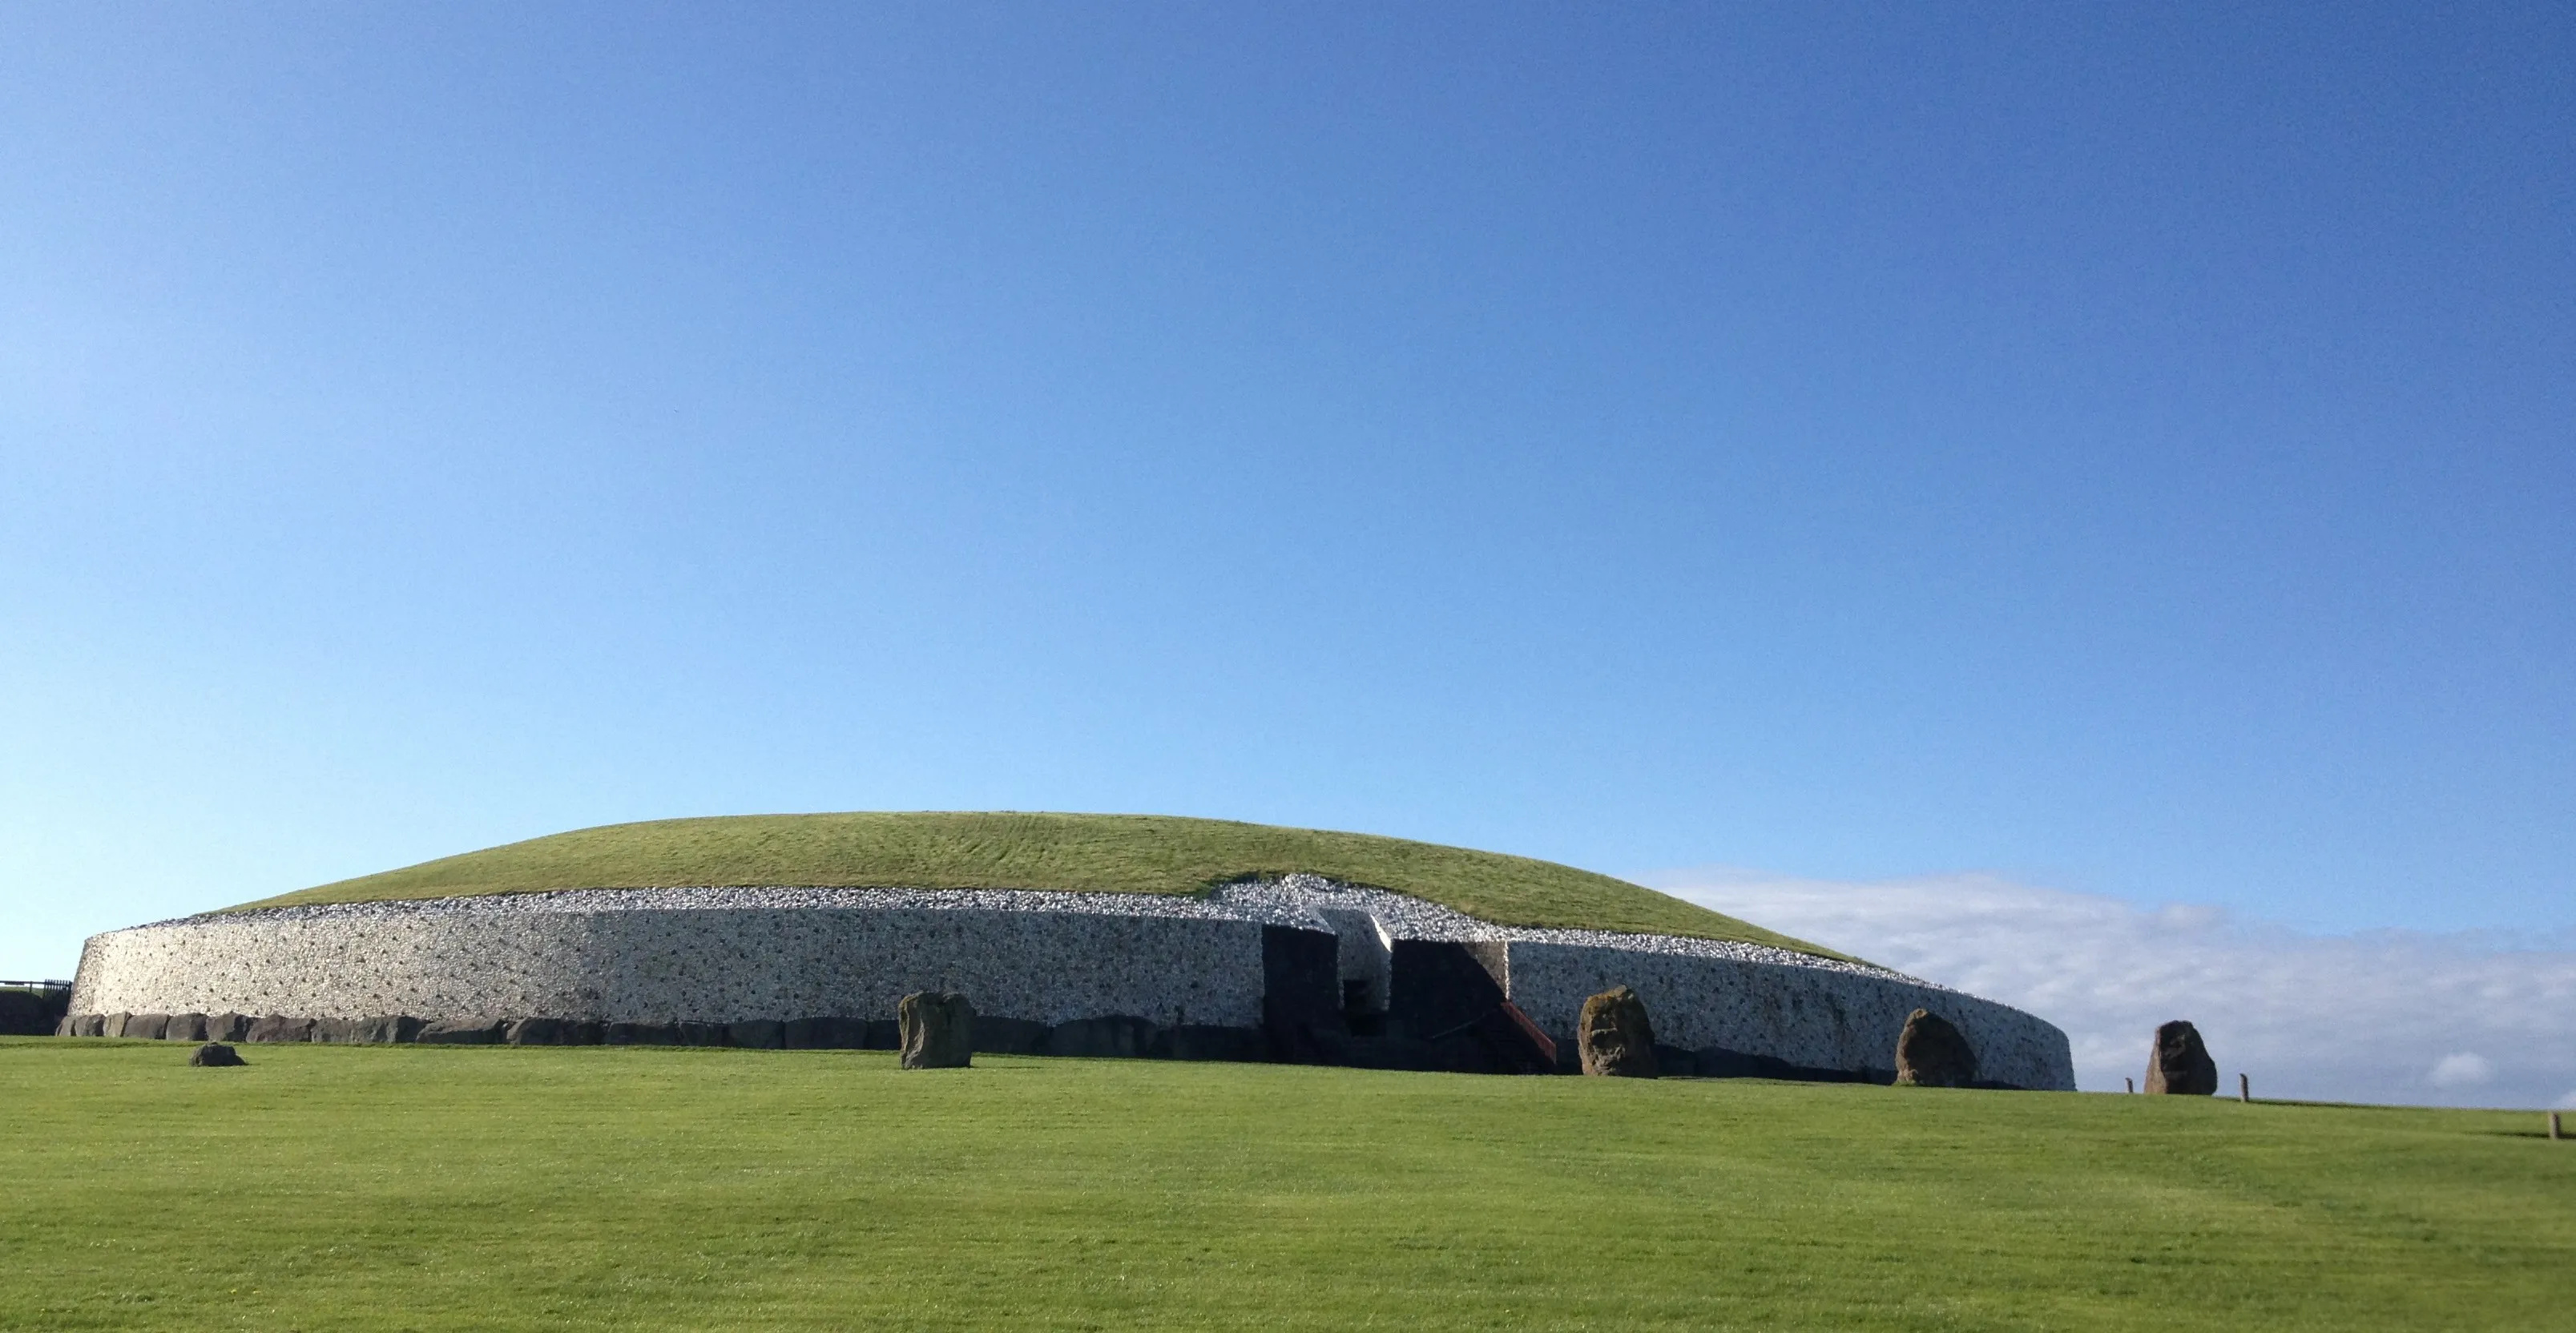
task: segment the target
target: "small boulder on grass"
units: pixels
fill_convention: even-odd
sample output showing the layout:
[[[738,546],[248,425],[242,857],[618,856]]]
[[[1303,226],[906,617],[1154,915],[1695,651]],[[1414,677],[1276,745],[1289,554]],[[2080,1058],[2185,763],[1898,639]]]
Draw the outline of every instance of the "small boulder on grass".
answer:
[[[247,1063],[233,1046],[216,1042],[207,1042],[199,1047],[190,1057],[189,1064],[194,1067],[242,1067]]]
[[[897,1006],[902,1069],[961,1068],[970,1066],[975,1014],[965,995],[943,992],[920,992],[904,995]]]
[[[1580,1013],[1578,1038],[1582,1073],[1593,1076],[1656,1078],[1659,1074],[1651,1026],[1643,1001],[1626,985],[1587,998]]]
[[[1977,1075],[1976,1056],[1962,1033],[1952,1023],[1920,1007],[1910,1014],[1900,1034],[1896,1050],[1897,1084],[1906,1085],[1961,1088],[1973,1085]]]

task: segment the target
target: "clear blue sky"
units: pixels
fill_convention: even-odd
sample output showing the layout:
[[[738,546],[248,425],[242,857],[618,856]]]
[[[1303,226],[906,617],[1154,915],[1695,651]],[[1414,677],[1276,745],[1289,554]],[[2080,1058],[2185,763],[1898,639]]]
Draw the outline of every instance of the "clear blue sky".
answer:
[[[2576,912],[2576,10],[2565,6],[1176,6],[105,5],[0,10],[0,975],[68,974],[83,934],[572,826],[683,814],[857,808],[1144,810],[1368,830],[1533,854],[1618,873],[1714,863],[1833,878],[1984,870],[2138,901],[2210,902],[2313,929],[2564,929]]]

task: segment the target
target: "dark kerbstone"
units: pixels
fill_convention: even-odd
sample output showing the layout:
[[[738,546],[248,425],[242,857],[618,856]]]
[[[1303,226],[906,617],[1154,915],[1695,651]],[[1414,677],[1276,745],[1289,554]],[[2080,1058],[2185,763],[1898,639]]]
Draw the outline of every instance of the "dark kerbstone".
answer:
[[[109,1038],[120,1038],[124,1036],[127,1023],[132,1016],[124,1012],[117,1012],[103,1015],[100,1035]]]
[[[1021,1055],[1036,1054],[1042,1050],[1051,1033],[1048,1025],[1030,1020],[982,1016],[974,1016],[972,1023],[971,1050],[983,1053]],[[897,1050],[904,1049],[899,1029]]]
[[[1263,1030],[1209,1025],[1181,1025],[1158,1032],[1151,1054],[1156,1058],[1184,1060],[1259,1062],[1269,1059],[1269,1042]]]
[[[164,1040],[194,1042],[206,1042],[214,1039],[207,1032],[206,1015],[191,1013],[170,1016],[163,1034]]]
[[[59,1037],[67,1037],[79,1035],[77,1030],[83,1016],[67,1014],[60,1019],[54,1034]]]
[[[99,1014],[77,1015],[74,1020],[74,1035],[84,1037],[98,1037],[104,1035],[104,1025],[108,1016]]]
[[[238,1042],[246,1039],[248,1030],[253,1020],[252,1016],[231,1012],[207,1015],[206,1024],[206,1040],[213,1042]]]
[[[2179,1020],[2161,1024],[2155,1033],[2144,1089],[2149,1094],[2212,1095],[2218,1090],[2218,1071],[2193,1023]]]
[[[1630,987],[1620,986],[1588,998],[1582,1008],[1577,1031],[1582,1073],[1594,1076],[1657,1078],[1651,1023],[1642,1001]]]
[[[1920,1007],[1910,1013],[1896,1043],[1896,1082],[1900,1085],[1963,1088],[1976,1084],[1977,1058],[1964,1035],[1952,1023]]]
[[[120,1035],[130,1039],[161,1039],[166,1032],[169,1016],[161,1014],[139,1014],[128,1016],[124,1029]]]
[[[1657,1043],[1654,1048],[1659,1075],[1666,1078],[1685,1077],[1696,1077],[1698,1073],[1696,1054],[1688,1049]]]
[[[497,1020],[481,1018],[458,1018],[428,1021],[417,1033],[415,1040],[422,1044],[497,1044],[503,1040],[505,1026]]]
[[[197,1067],[243,1067],[247,1063],[232,1045],[208,1042],[199,1046],[189,1059],[189,1065]]]
[[[595,1045],[604,1043],[606,1025],[600,1021],[550,1017],[529,1017],[510,1022],[504,1029],[504,1041],[514,1045]]]
[[[698,1047],[722,1047],[730,1044],[730,1025],[698,1022],[683,1022],[677,1024],[679,1044]]]
[[[1139,1017],[1117,1015],[1074,1020],[1054,1026],[1038,1049],[1041,1055],[1106,1058],[1143,1058],[1151,1054],[1157,1034],[1156,1024]]]
[[[312,1018],[277,1015],[267,1015],[254,1020],[249,1026],[244,1040],[255,1043],[293,1043],[310,1041],[315,1022]]]
[[[976,1023],[974,1011],[964,995],[946,992],[917,992],[901,997],[896,1017],[901,1029],[901,1066],[906,1069],[951,1068],[968,1067],[974,1046]]]
[[[736,1047],[752,1049],[781,1049],[785,1047],[784,1024],[777,1020],[746,1020],[727,1024],[729,1044]]]
[[[872,1019],[867,1022],[864,1050],[900,1051],[901,1047],[900,1024],[894,1019]]]
[[[358,1033],[367,1020],[337,1017],[323,1017],[314,1019],[310,1039],[316,1044],[358,1044],[362,1039]]]
[[[681,1034],[677,1023],[611,1022],[606,1025],[604,1032],[604,1043],[614,1045],[680,1045]]]
[[[865,1049],[869,1043],[869,1022],[863,1019],[834,1016],[816,1016],[791,1020],[784,1024],[785,1045],[794,1049]]]
[[[379,1015],[355,1021],[351,1030],[351,1041],[365,1044],[402,1044],[416,1042],[426,1025],[420,1018],[403,1015]]]

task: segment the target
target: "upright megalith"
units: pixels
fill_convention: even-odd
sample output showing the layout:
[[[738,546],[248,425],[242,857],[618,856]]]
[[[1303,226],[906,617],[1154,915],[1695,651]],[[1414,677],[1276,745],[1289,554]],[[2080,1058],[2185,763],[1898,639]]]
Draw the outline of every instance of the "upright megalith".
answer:
[[[946,992],[915,992],[901,997],[897,1011],[902,1067],[906,1069],[959,1068],[970,1066],[975,1013],[964,995]]]
[[[2144,1089],[2148,1094],[2214,1095],[2218,1087],[2218,1071],[2193,1023],[2177,1020],[2161,1024],[2155,1033]]]
[[[1973,1049],[1955,1025],[1925,1009],[1917,1008],[1907,1017],[1896,1046],[1896,1082],[1901,1085],[1962,1088],[1972,1086],[1977,1078],[1977,1062]]]
[[[1623,985],[1587,998],[1581,1009],[1578,1034],[1581,1069],[1585,1075],[1619,1077],[1656,1078],[1659,1072],[1654,1049],[1652,1028],[1644,1004],[1632,989]]]

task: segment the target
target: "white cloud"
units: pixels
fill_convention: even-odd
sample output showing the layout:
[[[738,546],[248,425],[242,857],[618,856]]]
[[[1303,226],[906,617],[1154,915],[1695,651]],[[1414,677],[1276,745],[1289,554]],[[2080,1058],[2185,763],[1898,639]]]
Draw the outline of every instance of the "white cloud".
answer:
[[[2035,1013],[2068,1032],[2081,1087],[2110,1092],[2143,1073],[2149,1037],[2157,1023],[2178,1017],[2196,1022],[2232,1089],[2236,1071],[2249,1072],[2257,1097],[2542,1107],[2576,1082],[2576,947],[2516,948],[2479,936],[2387,931],[2335,936],[2307,935],[2196,904],[2142,909],[2124,901],[1969,875],[1855,883],[1808,880],[1729,870],[1691,870],[1640,877],[1643,881],[1722,911]]]
[[[2491,1062],[2474,1052],[2448,1054],[2437,1061],[2427,1076],[2428,1081],[2436,1087],[2447,1088],[2481,1085],[2492,1081],[2494,1070]]]

